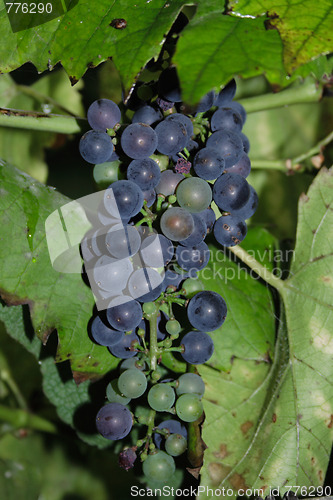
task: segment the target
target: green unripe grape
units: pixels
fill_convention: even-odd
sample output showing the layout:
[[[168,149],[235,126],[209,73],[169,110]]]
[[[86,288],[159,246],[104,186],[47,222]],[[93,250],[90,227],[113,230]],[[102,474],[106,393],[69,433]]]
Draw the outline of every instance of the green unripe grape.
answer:
[[[137,330],[137,335],[140,337],[145,337],[146,332],[145,331],[144,329],[140,328]]]
[[[166,348],[170,348],[172,345],[172,340],[169,338],[168,338],[164,340],[163,343],[164,347]]]
[[[137,398],[141,396],[145,391],[147,387],[147,378],[143,372],[134,368],[135,369],[130,369],[126,370],[119,376],[118,383],[118,387],[121,393],[128,397],[133,398]]]
[[[151,373],[151,378],[153,381],[157,381],[161,378],[161,374],[156,370]]]
[[[178,456],[185,452],[185,451],[187,447],[187,441],[185,437],[183,435],[179,434],[172,434],[166,439],[165,444],[165,448],[167,453],[172,456]]]
[[[154,154],[149,157],[152,159],[157,163],[161,171],[163,171],[167,169],[169,164],[169,157],[165,155],[158,154]]]
[[[177,197],[174,195],[170,195],[168,198],[168,203],[172,204],[176,202],[177,201]]]
[[[172,319],[167,321],[165,327],[167,332],[171,335],[177,334],[181,331],[181,327],[180,323],[176,320],[174,319]]]
[[[153,302],[147,302],[143,304],[142,307],[143,312],[147,314],[152,314],[156,312],[158,306]]]
[[[201,416],[203,412],[203,406],[199,396],[195,394],[183,394],[178,398],[175,406],[178,417],[182,420],[186,422],[193,422]]]
[[[123,361],[122,362],[120,365],[120,373],[128,369],[132,369],[135,368],[139,370],[144,370],[146,366],[146,364],[144,361],[140,360],[136,357],[131,357],[133,358],[128,358]]]
[[[185,373],[178,378],[178,384],[176,388],[176,394],[179,396],[188,393],[192,394],[196,394],[201,397],[204,393],[205,389],[205,385],[202,379],[199,375],[192,373]]]
[[[122,178],[119,167],[121,162],[118,160],[111,162],[106,162],[99,164],[95,164],[93,171],[93,176],[95,181],[99,188],[103,189],[108,187],[112,183]]]
[[[168,385],[162,383],[158,383],[151,388],[148,393],[148,403],[151,408],[157,411],[166,411],[170,409],[173,405],[175,400],[175,393],[172,387]]]
[[[184,281],[182,285],[182,289],[184,289],[186,293],[186,297],[191,299],[194,295],[200,291],[204,291],[204,285],[199,279],[193,278],[189,278]]]
[[[186,209],[191,213],[197,213],[202,211],[206,209],[210,204],[212,200],[212,191],[210,185],[203,179],[196,177],[191,177],[185,179],[179,183],[176,190],[177,200],[180,206]]]
[[[157,452],[149,455],[144,461],[142,466],[144,475],[148,478],[154,481],[166,481],[170,479],[173,475],[175,471],[175,463],[173,458],[169,455],[163,451],[159,450]]]
[[[127,405],[131,400],[131,398],[129,397],[124,396],[120,391],[118,387],[118,379],[113,379],[108,385],[106,389],[106,395],[108,400],[112,403],[119,403],[125,405]]]

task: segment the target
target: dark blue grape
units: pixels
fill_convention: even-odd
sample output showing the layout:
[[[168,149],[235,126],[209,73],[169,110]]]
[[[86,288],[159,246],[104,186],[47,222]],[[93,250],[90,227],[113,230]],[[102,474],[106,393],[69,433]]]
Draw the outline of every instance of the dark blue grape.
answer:
[[[205,238],[207,233],[207,228],[206,224],[204,220],[201,216],[202,212],[198,213],[199,214],[193,213],[192,216],[194,224],[194,228],[190,236],[184,240],[180,242],[182,246],[189,246],[189,247],[197,245],[202,242]]]
[[[236,101],[232,101],[232,102],[228,104],[228,107],[234,108],[236,112],[238,112],[241,117],[243,125],[244,125],[245,122],[247,117],[247,114],[245,109],[241,104]]]
[[[136,356],[137,352],[136,350],[132,348],[135,343],[139,343],[139,337],[133,332],[130,334],[126,334],[119,343],[115,345],[108,348],[112,355],[123,359],[127,359]]]
[[[250,185],[249,184],[250,190],[250,194],[249,199],[247,202],[241,209],[233,211],[232,215],[233,215],[240,218],[244,220],[249,219],[254,214],[257,209],[258,205],[258,201],[259,201],[257,193],[254,188]]]
[[[222,129],[215,132],[207,139],[206,146],[211,148],[216,149],[220,152],[225,162],[224,167],[226,168],[230,167],[238,161],[244,151],[242,139],[241,139],[240,135],[232,131],[224,130]]]
[[[104,205],[107,212],[112,216],[119,219],[129,219],[138,213],[141,209],[143,205],[143,195],[142,191],[134,182],[127,180],[120,180],[111,184],[109,188],[105,190],[104,199]]]
[[[214,351],[214,344],[212,339],[207,333],[198,331],[191,331],[186,334],[182,339],[181,343],[184,347],[184,351],[181,355],[185,361],[191,364],[202,364],[208,361],[211,357]]]
[[[132,297],[123,295],[113,298],[109,304],[107,311],[107,319],[111,326],[112,327],[118,330],[125,331],[129,331],[135,329],[140,323],[142,319],[142,310],[141,305],[137,301],[132,299]]]
[[[161,430],[166,430],[171,434],[180,434],[183,436],[187,439],[187,431],[185,426],[178,421],[176,420],[170,419],[162,422],[156,427]],[[156,432],[155,434],[154,432],[154,440],[156,447],[160,449],[162,441],[164,438],[162,435]]]
[[[139,269],[133,272],[129,279],[128,284],[128,290],[131,296],[137,300],[141,302],[148,302],[153,301],[159,297],[162,291],[163,287],[163,279],[157,271],[149,267]]]
[[[109,403],[100,409],[96,417],[96,426],[99,433],[108,440],[120,440],[130,433],[133,423],[132,413],[123,405],[119,403]]]
[[[250,160],[248,156],[244,151],[242,155],[236,164],[231,167],[230,167],[225,170],[229,173],[235,173],[240,175],[245,178],[250,174],[251,170],[251,164]]]
[[[216,181],[213,188],[213,199],[220,209],[231,212],[234,210],[238,210],[244,206],[248,200],[250,195],[250,190],[249,185],[245,178],[236,173],[226,173],[219,177]]]
[[[182,281],[188,276],[184,273],[185,274],[180,274],[173,271],[169,269],[167,269],[165,273],[164,279],[163,282],[163,290],[165,290],[170,286],[175,287],[175,289],[177,289]]]
[[[151,106],[147,105],[140,107],[134,114],[132,119],[132,123],[143,123],[149,125],[151,125],[162,119],[162,114],[160,110],[156,109]]]
[[[96,259],[96,255],[93,249],[92,242],[92,238],[95,231],[91,230],[86,233],[80,244],[81,254],[84,260],[85,264]]]
[[[188,138],[185,126],[181,122],[174,120],[164,120],[155,127],[155,131],[158,139],[157,150],[162,154],[168,155],[168,156],[176,154],[183,150],[186,145],[188,141]]]
[[[128,180],[132,181],[140,187],[144,191],[154,189],[160,181],[161,176],[161,172],[159,166],[155,161],[150,158],[143,158],[145,159],[134,160],[130,163],[127,169],[127,176]]]
[[[119,224],[114,225],[107,232],[105,236],[105,241],[108,252],[114,257],[120,259],[130,257],[136,254],[140,248],[141,242],[140,234],[135,226]]]
[[[106,291],[113,292],[113,295],[117,294],[121,294],[127,283],[129,277],[133,270],[133,265],[130,259],[126,258],[119,260],[103,254],[96,262],[93,268],[93,279],[97,286]],[[92,286],[91,279],[90,281]]]
[[[195,156],[193,162],[193,167],[197,175],[201,178],[207,180],[213,180],[219,177],[223,173],[224,169],[225,162],[222,154],[218,150],[211,148],[207,147],[198,151]]]
[[[209,207],[203,211],[198,213],[197,215],[201,217],[204,221],[206,225],[207,229],[207,233],[209,233],[212,231],[216,218],[215,214],[212,208]]]
[[[145,202],[146,200],[146,205],[147,207],[151,207],[154,203],[156,200],[157,195],[155,189],[151,189],[153,190],[143,190],[143,195]]]
[[[168,196],[174,194],[177,186],[185,177],[180,173],[175,173],[170,170],[166,170],[161,173],[160,181],[155,188],[156,193],[161,194]]]
[[[201,291],[194,295],[189,302],[187,308],[187,315],[191,324],[194,328],[208,332],[215,330],[221,326],[226,318],[227,308],[225,301],[218,293],[211,291]]]
[[[214,131],[222,129],[229,130],[233,131],[237,133],[241,132],[243,124],[242,119],[239,113],[235,109],[227,107],[222,107],[217,110],[212,116],[211,121],[211,130]]]
[[[234,79],[232,79],[219,93],[215,101],[215,106],[219,107],[227,105],[231,102],[234,97],[236,93],[236,83]]]
[[[159,90],[159,95],[163,96],[167,100],[174,103],[181,101],[181,94],[180,85],[178,77],[176,67],[168,67],[162,72],[159,78],[158,84]]]
[[[114,162],[119,160],[120,158],[118,154],[115,150],[113,150],[111,155],[109,159],[108,158],[107,162]]]
[[[242,132],[241,131],[240,136],[243,142],[243,146],[245,153],[249,153],[250,147],[250,143],[248,137]]]
[[[200,113],[204,113],[210,109],[214,104],[216,99],[216,95],[215,91],[211,90],[213,91],[208,92],[200,101],[196,110],[196,114]]]
[[[124,335],[124,332],[112,329],[106,325],[100,318],[99,316],[96,316],[93,321],[91,325],[91,335],[94,340],[99,344],[105,346],[111,346],[115,345],[121,341]]]
[[[190,118],[187,116],[181,113],[172,113],[165,118],[166,121],[177,121],[181,123],[185,126],[188,138],[189,141],[190,139],[193,134],[193,124]]]
[[[82,157],[89,163],[94,164],[98,164],[106,162],[110,157],[113,151],[114,147],[110,137],[107,133],[99,131],[91,130],[83,135],[80,140],[79,146],[79,150]]]
[[[159,234],[152,234],[143,240],[140,251],[141,256],[144,262],[148,266],[157,268],[165,266],[172,258],[174,253],[174,247],[171,241],[163,235]]]
[[[178,244],[176,251],[176,256],[177,262],[179,266],[187,271],[191,271],[194,270],[198,271],[203,269],[209,263],[210,254],[208,246],[203,241],[197,245],[192,247],[184,247]]]
[[[131,158],[136,159],[142,159],[148,157],[152,155],[156,149],[158,140],[155,131],[148,125],[141,123],[133,123],[135,124],[128,125],[123,132],[121,138],[121,146],[125,154]]]
[[[121,113],[119,107],[113,101],[106,99],[100,99],[93,102],[88,109],[87,114],[88,123],[94,130],[105,131],[106,129],[113,128],[116,124],[120,122],[121,117]]]
[[[236,215],[232,214],[233,215],[224,216],[220,217],[215,223],[214,228],[214,234],[215,238],[221,245],[226,246],[234,246],[240,243],[245,237],[247,233],[247,227],[245,222],[241,218]]]

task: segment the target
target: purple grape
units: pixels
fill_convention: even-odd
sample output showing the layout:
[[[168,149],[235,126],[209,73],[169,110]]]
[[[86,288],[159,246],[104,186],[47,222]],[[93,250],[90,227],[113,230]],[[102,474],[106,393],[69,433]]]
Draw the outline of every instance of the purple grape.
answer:
[[[113,128],[116,124],[120,122],[121,117],[121,113],[119,107],[113,101],[106,99],[100,99],[93,102],[88,109],[87,114],[88,123],[94,130],[103,131],[107,129]]]
[[[121,341],[124,336],[124,332],[112,329],[108,326],[101,320],[99,316],[96,316],[93,321],[91,325],[91,335],[94,341],[101,345],[106,346],[111,346],[115,345]]]
[[[184,351],[181,355],[185,361],[191,364],[202,364],[208,361],[211,357],[214,351],[214,346],[213,341],[207,333],[198,331],[191,331],[186,334],[182,339],[181,343],[184,347]]]
[[[227,307],[225,301],[218,293],[211,291],[201,291],[194,295],[189,302],[187,308],[187,316],[192,326],[197,329],[208,332],[215,330],[221,326],[225,320],[227,312]]]
[[[118,440],[122,439],[130,433],[133,423],[132,413],[123,405],[119,403],[109,403],[102,407],[99,411],[96,417],[96,426],[99,433],[108,440]]]
[[[133,123],[135,124],[128,125],[123,132],[121,138],[121,146],[125,154],[131,158],[136,159],[142,159],[148,157],[152,155],[156,149],[158,140],[156,133],[150,126],[142,123]]]

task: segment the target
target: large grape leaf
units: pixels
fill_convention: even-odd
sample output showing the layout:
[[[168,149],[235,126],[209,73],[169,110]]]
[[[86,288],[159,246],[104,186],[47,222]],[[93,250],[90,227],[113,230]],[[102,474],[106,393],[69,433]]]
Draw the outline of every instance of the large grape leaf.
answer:
[[[64,15],[43,24],[21,31],[13,33],[4,5],[0,5],[0,34],[1,38],[0,55],[0,71],[8,72],[31,60],[39,71],[51,69],[60,61],[73,82],[77,81],[89,67],[95,66],[112,57],[121,75],[125,87],[128,91],[136,76],[148,61],[159,54],[162,42],[181,8],[186,2],[179,0],[168,2],[164,0],[156,0],[152,1],[138,0],[134,3],[130,0],[101,0],[93,3],[89,0],[81,0]],[[110,25],[114,19],[125,19],[127,24],[123,30]],[[69,5],[76,3],[72,0]],[[33,26],[34,20],[31,14]]]
[[[43,392],[54,406],[61,420],[74,428],[82,440],[92,445],[96,445],[100,448],[104,448],[110,444],[96,432],[94,420],[97,412],[104,401],[106,391],[99,391],[95,388],[95,398],[91,397],[91,381],[87,380],[77,385],[73,379],[68,361],[57,365],[54,361],[54,343],[52,337],[45,347],[31,329],[30,319],[25,306],[16,306],[8,307],[0,304],[0,320],[5,326],[6,332],[36,358],[43,378],[42,382]],[[84,427],[80,424],[80,420],[84,422]],[[84,418],[81,417],[84,412]]]
[[[217,487],[228,487],[236,491],[245,488],[263,489],[262,494],[269,494],[269,487],[279,487],[282,494],[290,487],[296,485],[308,487],[322,485],[329,460],[333,436],[332,416],[333,412],[332,370],[333,338],[331,328],[333,305],[333,254],[332,250],[333,232],[333,172],[323,169],[317,176],[306,195],[302,196],[299,203],[299,216],[296,246],[289,279],[281,283],[280,291],[282,298],[279,332],[274,363],[269,373],[260,371],[253,363],[239,360],[228,376],[208,367],[200,367],[200,372],[208,385],[205,407],[206,419],[202,437],[208,446],[202,471],[202,484]],[[219,432],[220,439],[215,438]]]
[[[29,304],[33,326],[39,338],[45,342],[52,330],[57,329],[59,341],[56,361],[69,360],[78,380],[105,373],[117,365],[117,360],[110,355],[106,348],[94,344],[88,337],[87,326],[93,311],[94,299],[90,289],[84,284],[81,274],[69,274],[56,272],[51,265],[45,234],[45,220],[55,210],[71,201],[53,189],[41,184],[22,172],[2,162],[0,166],[0,218],[2,230],[0,240],[0,284],[1,296],[10,305]]]
[[[184,84],[182,88],[183,100],[196,103],[207,92],[213,88],[219,89],[221,85],[225,84],[235,75],[240,75],[246,78],[264,73],[272,83],[287,85],[291,81],[287,81],[282,59],[282,45],[278,32],[274,30],[266,31],[263,19],[245,19],[222,15],[213,11],[201,16],[196,16],[185,29],[178,42],[174,60],[178,68],[180,79]]]
[[[331,0],[321,0],[315,3],[310,0],[301,1],[301,3],[297,0],[283,0],[279,2],[272,0],[263,2],[256,0],[231,0],[228,5],[237,16],[260,16],[267,15],[269,20],[266,24],[268,28],[277,29],[280,34],[283,44],[283,57],[285,66],[288,72],[292,72],[296,68],[321,54],[327,54],[333,51],[333,43],[331,33],[333,22],[333,5]]]
[[[275,336],[275,321],[273,300],[270,291],[259,281],[252,278],[247,271],[246,266],[241,266],[232,260],[223,250],[212,245],[210,249],[211,258],[204,270],[199,273],[199,277],[205,284],[205,288],[219,293],[226,300],[228,313],[226,320],[221,327],[212,333],[214,341],[214,354],[209,363],[214,369],[227,371],[231,369],[235,357],[243,359],[269,363],[273,356]],[[261,228],[250,229],[244,244],[259,259],[272,268],[274,257],[277,250],[275,240],[268,232]],[[237,352],[234,351],[237,345]]]
[[[40,72],[52,68],[60,61],[74,84],[84,74],[87,68],[96,66],[111,57],[120,74],[126,94],[142,69],[151,58],[157,58],[170,27],[184,5],[195,3],[198,11],[181,34],[174,61],[178,67],[184,100],[194,104],[213,87],[218,88],[237,74],[245,78],[264,73],[271,83],[283,86],[289,85],[291,81],[287,74],[295,67],[331,50],[330,31],[331,13],[328,0],[307,8],[298,2],[289,9],[283,4],[278,13],[278,19],[270,19],[270,25],[265,24],[265,17],[223,15],[224,5],[218,0],[196,2],[156,0],[152,1],[138,0],[134,3],[129,0],[102,0],[93,5],[87,0],[68,0],[69,10],[63,15],[36,26],[36,20],[32,14],[30,28],[13,32],[4,5],[0,7],[0,33],[2,42],[0,49],[0,71],[8,72],[30,60]],[[252,2],[245,2],[245,7],[252,11]],[[125,20],[119,25],[117,19]],[[279,30],[266,29],[270,26]]]

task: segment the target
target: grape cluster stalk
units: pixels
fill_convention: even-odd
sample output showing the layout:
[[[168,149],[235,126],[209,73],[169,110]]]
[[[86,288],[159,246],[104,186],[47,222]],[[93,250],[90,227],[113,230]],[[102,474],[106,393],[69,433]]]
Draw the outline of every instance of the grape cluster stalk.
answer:
[[[93,227],[82,240],[81,251],[85,266],[92,270],[88,278],[95,295],[107,305],[92,318],[90,332],[93,341],[107,348],[113,356],[122,359],[116,376],[108,383],[106,391],[107,403],[102,406],[96,417],[96,426],[99,433],[108,440],[124,440],[137,425],[139,438],[126,445],[119,455],[119,465],[128,470],[141,460],[144,475],[155,484],[166,483],[174,474],[177,460],[187,449],[187,425],[202,418],[205,385],[194,367],[209,361],[214,351],[214,331],[219,335],[227,314],[226,301],[218,293],[206,290],[197,275],[209,262],[210,252],[204,238],[211,232],[218,244],[229,247],[240,243],[247,234],[246,220],[254,214],[258,203],[257,193],[246,179],[250,172],[249,141],[242,131],[246,116],[244,108],[234,100],[236,85],[234,79],[217,94],[213,91],[203,97],[194,116],[181,113],[181,93],[173,77],[172,67],[164,80],[161,74],[158,97],[154,100],[142,103],[134,112],[131,123],[121,123],[121,112],[117,104],[107,99],[96,100],[88,109],[88,119],[91,129],[81,137],[79,149],[82,157],[94,166],[94,179],[102,185],[108,184],[98,211],[99,227]],[[178,376],[163,364],[165,354],[182,361],[188,371]]]

